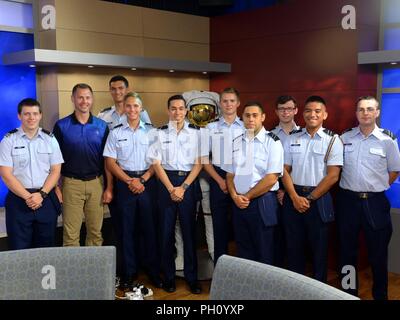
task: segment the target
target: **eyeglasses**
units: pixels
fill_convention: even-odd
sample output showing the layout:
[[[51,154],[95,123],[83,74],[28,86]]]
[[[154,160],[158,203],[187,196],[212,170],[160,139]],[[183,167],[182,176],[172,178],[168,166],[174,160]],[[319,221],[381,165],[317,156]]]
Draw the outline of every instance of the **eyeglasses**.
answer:
[[[279,107],[277,108],[278,112],[282,113],[286,112],[290,113],[288,112],[292,112],[297,108],[289,108]]]
[[[372,107],[367,107],[369,108],[365,108],[357,109],[357,112],[362,113],[372,113],[376,111],[377,111],[377,109]]]

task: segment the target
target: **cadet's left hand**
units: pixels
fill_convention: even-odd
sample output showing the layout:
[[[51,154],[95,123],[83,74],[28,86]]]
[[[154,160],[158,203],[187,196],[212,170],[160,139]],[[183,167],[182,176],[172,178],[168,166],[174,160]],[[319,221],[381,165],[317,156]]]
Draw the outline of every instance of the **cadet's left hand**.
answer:
[[[182,187],[175,187],[172,192],[171,195],[175,196],[174,197],[173,200],[177,202],[181,202],[183,200],[185,191]],[[174,200],[175,197],[176,200]]]
[[[108,188],[106,188],[103,193],[103,204],[108,204],[112,201],[113,197],[113,191]]]
[[[140,181],[138,178],[134,178],[130,181],[129,186],[130,191],[134,193],[135,194],[139,194],[145,191],[145,187]]]

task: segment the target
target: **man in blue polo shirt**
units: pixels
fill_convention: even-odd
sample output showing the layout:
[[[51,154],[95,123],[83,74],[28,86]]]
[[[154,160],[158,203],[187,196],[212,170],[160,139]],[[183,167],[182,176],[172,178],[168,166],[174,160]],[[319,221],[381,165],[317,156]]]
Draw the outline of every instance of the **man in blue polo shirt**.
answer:
[[[63,246],[79,246],[82,221],[84,214],[87,234],[85,244],[89,246],[101,246],[103,241],[101,231],[103,220],[103,181],[102,176],[104,168],[103,150],[109,131],[106,122],[92,115],[90,111],[93,103],[93,91],[89,85],[80,83],[74,86],[71,99],[75,108],[74,113],[57,121],[53,131],[59,143],[65,162],[62,167],[61,173],[62,177],[63,221]]]

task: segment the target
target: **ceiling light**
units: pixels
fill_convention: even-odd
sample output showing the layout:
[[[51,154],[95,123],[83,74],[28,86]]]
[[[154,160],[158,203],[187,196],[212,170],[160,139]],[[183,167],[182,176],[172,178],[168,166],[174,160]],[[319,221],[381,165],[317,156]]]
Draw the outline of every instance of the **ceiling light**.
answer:
[[[35,68],[37,66],[33,64],[30,64],[29,67],[31,68]]]
[[[391,65],[397,65],[397,62],[391,62]]]
[[[94,66],[92,65],[88,65],[88,68],[94,68]]]
[[[131,68],[132,71],[135,71],[138,70],[134,67]]]
[[[173,69],[169,70],[170,73],[174,73],[175,71],[176,70],[171,70]]]

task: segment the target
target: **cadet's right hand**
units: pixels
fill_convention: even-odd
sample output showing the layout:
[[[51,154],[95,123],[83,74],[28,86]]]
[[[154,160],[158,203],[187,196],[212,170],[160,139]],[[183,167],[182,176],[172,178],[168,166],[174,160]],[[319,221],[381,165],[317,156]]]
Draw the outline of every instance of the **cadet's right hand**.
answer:
[[[297,196],[293,199],[293,203],[294,207],[297,211],[301,213],[305,213],[310,207],[310,203],[309,202],[305,197]]]
[[[30,196],[26,201],[27,206],[31,209],[34,210],[35,210],[39,209],[42,205],[43,199],[40,193],[38,192],[36,192],[31,194],[31,198]]]
[[[228,193],[228,191],[226,181],[227,180],[223,179],[219,182],[218,183],[218,184],[221,190],[226,194]]]
[[[62,204],[63,202],[63,198],[61,188],[58,186],[56,186],[55,189],[56,196],[57,196],[60,203]]]
[[[284,191],[280,189],[277,192],[277,199],[280,204],[283,205],[283,198],[285,194],[285,191]]]

